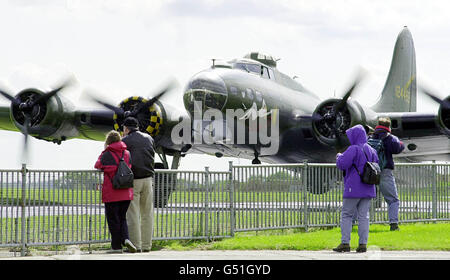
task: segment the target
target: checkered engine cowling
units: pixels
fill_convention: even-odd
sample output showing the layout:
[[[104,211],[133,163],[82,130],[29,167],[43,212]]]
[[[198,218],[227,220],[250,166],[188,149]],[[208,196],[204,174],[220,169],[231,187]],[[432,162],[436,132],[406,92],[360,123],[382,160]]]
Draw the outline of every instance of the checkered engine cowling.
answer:
[[[157,136],[160,132],[162,128],[163,122],[162,111],[157,101],[147,109],[141,111],[136,117],[139,122],[139,130],[148,133],[153,137]],[[129,111],[131,112],[140,106],[148,101],[147,99],[139,96],[133,96],[135,97],[130,97],[122,101],[119,105],[125,112]],[[116,114],[114,114],[114,129],[118,131],[122,131],[123,129],[122,125],[124,120]]]

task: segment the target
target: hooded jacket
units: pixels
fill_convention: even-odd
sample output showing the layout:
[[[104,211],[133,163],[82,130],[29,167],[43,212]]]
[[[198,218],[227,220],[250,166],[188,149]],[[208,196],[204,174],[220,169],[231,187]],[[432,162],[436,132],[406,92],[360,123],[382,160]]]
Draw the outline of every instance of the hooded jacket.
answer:
[[[376,151],[367,144],[367,137],[364,129],[360,124],[346,130],[347,136],[351,144],[344,153],[338,155],[336,161],[337,167],[345,172],[344,181],[344,191],[343,198],[373,198],[376,196],[375,189],[375,185],[371,185],[363,183],[355,167],[356,166],[361,174],[364,170],[364,166],[367,161],[378,162],[378,157]]]
[[[389,133],[390,129],[388,127],[380,126],[375,127],[375,131],[372,136],[375,139],[383,139],[384,152],[386,157],[386,164],[385,168],[388,169],[394,169],[394,163],[393,159],[392,154],[398,154],[402,152],[405,148],[405,144],[401,141],[395,136]]]
[[[112,179],[117,171],[119,159],[124,151],[124,160],[131,169],[131,161],[130,154],[125,143],[121,141],[115,142],[107,146],[105,150],[102,152],[94,166],[97,169],[103,170],[104,174],[104,178],[102,190],[102,202],[104,203],[120,201],[129,200],[133,200],[133,188],[123,189],[113,189]]]

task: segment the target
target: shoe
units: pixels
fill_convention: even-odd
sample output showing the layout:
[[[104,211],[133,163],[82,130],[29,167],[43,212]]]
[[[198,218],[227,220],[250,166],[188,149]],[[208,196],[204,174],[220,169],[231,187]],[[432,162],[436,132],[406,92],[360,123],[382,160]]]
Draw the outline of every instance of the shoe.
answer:
[[[367,252],[367,248],[366,244],[359,244],[359,245],[356,250],[357,253],[363,253]]]
[[[133,244],[129,239],[127,239],[124,241],[124,245],[127,247],[128,251],[132,253],[136,253],[137,251],[136,247]]]
[[[122,249],[112,249],[110,250],[109,250],[105,253],[110,254],[122,254]]]
[[[398,224],[396,223],[391,223],[390,226],[390,231],[398,231],[400,230]]]
[[[140,250],[142,253],[146,253],[152,251],[149,249],[144,249]]]
[[[349,244],[344,244],[343,243],[339,244],[336,248],[333,248],[333,251],[338,252],[350,252],[350,248]]]

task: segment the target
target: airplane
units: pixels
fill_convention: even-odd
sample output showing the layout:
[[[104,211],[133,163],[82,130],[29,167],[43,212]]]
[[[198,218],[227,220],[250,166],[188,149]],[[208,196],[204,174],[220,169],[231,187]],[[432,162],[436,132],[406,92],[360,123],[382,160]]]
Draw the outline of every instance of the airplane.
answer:
[[[277,60],[271,56],[256,51],[226,62],[213,60],[212,66],[195,74],[188,82],[184,90],[183,99],[186,111],[180,111],[169,104],[159,101],[161,97],[173,88],[170,83],[150,98],[135,96],[126,98],[117,107],[97,98],[91,97],[106,109],[90,109],[76,108],[61,92],[71,84],[67,81],[49,91],[32,88],[25,89],[14,95],[0,88],[0,94],[11,101],[11,106],[0,106],[0,129],[23,132],[25,149],[29,136],[59,144],[73,138],[103,141],[106,133],[112,129],[121,131],[123,120],[129,116],[137,117],[140,130],[151,135],[155,140],[156,150],[162,162],[159,168],[169,168],[166,156],[173,156],[172,169],[178,168],[181,157],[195,153],[251,159],[253,164],[259,164],[263,161],[268,163],[335,162],[336,152],[345,149],[349,145],[345,132],[351,126],[362,124],[369,133],[376,125],[378,116],[388,116],[392,122],[392,133],[400,138],[408,148],[396,158],[404,161],[450,160],[450,95],[443,99],[428,89],[422,88],[423,92],[440,105],[437,113],[416,113],[417,88],[415,51],[412,36],[406,25],[398,35],[388,76],[378,102],[370,107],[363,106],[350,97],[363,77],[359,76],[341,98],[322,99],[299,83],[298,79],[292,78],[277,69]],[[195,113],[205,113],[209,108],[224,113],[228,110],[242,110],[243,114],[230,121],[222,120],[223,131],[233,130],[231,134],[236,139],[237,122],[242,121],[245,127],[245,135],[242,142],[231,139],[226,135],[214,135],[217,125],[213,119],[195,124]],[[258,127],[252,130],[250,119],[259,119],[264,115],[272,125],[278,120],[278,132],[275,138],[277,150],[268,152],[267,143],[251,142],[254,133],[259,134]],[[199,134],[212,136],[212,142],[173,142],[173,129],[182,122],[189,123],[191,130],[178,133],[185,139],[192,140]]]

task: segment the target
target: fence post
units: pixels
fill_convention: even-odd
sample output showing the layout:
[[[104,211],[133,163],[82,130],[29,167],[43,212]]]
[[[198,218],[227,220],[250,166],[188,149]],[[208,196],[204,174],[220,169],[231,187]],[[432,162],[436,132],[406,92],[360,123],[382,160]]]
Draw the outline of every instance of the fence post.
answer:
[[[88,219],[89,224],[88,227],[89,227],[88,231],[89,229],[88,236],[89,241],[88,243],[89,253],[92,254],[91,244],[92,242],[92,218],[93,217],[89,216],[89,221]]]
[[[235,235],[235,214],[234,195],[234,190],[233,171],[233,162],[231,161],[229,161],[229,174],[230,194],[230,232],[232,237],[236,236]]]
[[[308,166],[307,161],[304,161],[303,164],[303,171],[302,175],[303,187],[303,195],[304,219],[305,231],[308,231],[308,227],[309,219],[307,195],[308,173]]]
[[[205,196],[205,232],[208,243],[210,241],[209,230],[209,225],[208,221],[209,217],[209,188],[210,190],[209,177],[210,173],[209,172],[209,167],[205,167],[205,189],[206,187]]]
[[[437,218],[437,182],[439,177],[437,174],[437,166],[435,160],[433,160],[433,164],[432,166],[434,178],[433,177],[432,190],[432,218],[435,222]]]
[[[21,256],[25,256],[26,252],[26,238],[25,231],[26,233],[25,213],[26,207],[25,203],[26,199],[26,178],[27,172],[25,163],[23,163],[21,172],[22,174],[22,183],[21,204],[21,242],[22,246],[21,251]]]

